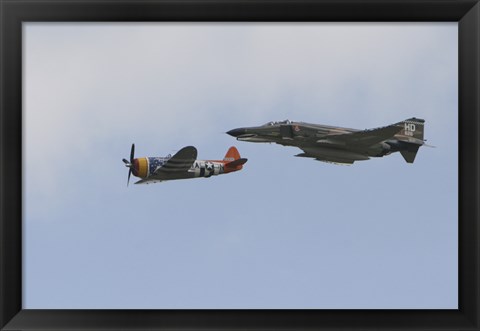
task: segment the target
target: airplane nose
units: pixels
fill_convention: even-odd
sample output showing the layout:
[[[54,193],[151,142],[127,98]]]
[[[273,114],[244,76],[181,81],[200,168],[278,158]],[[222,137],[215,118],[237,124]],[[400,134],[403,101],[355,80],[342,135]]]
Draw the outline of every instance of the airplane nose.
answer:
[[[237,129],[233,129],[227,132],[227,134],[228,134],[234,137],[237,137],[246,133],[246,130],[243,128],[235,128]]]

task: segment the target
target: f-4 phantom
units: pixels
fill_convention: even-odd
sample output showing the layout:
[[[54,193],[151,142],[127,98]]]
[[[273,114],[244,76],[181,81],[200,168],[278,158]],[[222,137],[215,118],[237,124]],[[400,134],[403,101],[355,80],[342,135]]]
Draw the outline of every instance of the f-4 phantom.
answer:
[[[351,165],[356,161],[367,160],[371,157],[381,157],[399,151],[407,163],[413,163],[420,146],[425,145],[424,134],[424,119],[412,118],[387,126],[373,129],[361,130],[291,121],[270,122],[261,126],[237,128],[226,132],[231,136],[236,137],[238,141],[275,143],[286,146],[294,146],[300,148],[304,152],[294,156],[313,158],[317,160],[330,163]]]
[[[127,187],[129,182],[131,174],[141,179],[134,184],[147,184],[164,181],[202,177],[210,177],[216,175],[224,174],[241,170],[247,159],[241,158],[238,150],[234,147],[230,147],[223,160],[197,160],[197,149],[192,146],[188,146],[181,149],[173,156],[169,155],[165,157],[148,157],[134,158],[135,145],[132,144],[130,156],[130,160],[123,159],[125,166],[129,168]]]

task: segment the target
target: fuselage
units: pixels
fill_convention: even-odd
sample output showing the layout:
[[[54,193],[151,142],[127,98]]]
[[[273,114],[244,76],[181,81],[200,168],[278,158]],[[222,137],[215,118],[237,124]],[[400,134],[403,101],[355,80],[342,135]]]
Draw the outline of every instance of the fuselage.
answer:
[[[199,177],[209,177],[237,170],[224,167],[227,162],[219,160],[195,160],[189,170],[185,172],[173,173],[169,175],[169,179],[183,179]],[[143,157],[134,159],[133,175],[140,178],[145,179],[149,178],[171,158],[171,155],[166,157]]]
[[[397,131],[387,138],[378,140],[371,144],[356,143],[352,140],[337,138],[352,136],[353,133],[370,131],[364,130],[301,122],[288,121],[270,122],[260,126],[238,128],[226,132],[241,141],[260,143],[276,143],[281,145],[298,147],[305,152],[296,156],[313,157],[321,160],[342,163],[350,163],[361,160],[367,160],[371,157],[381,157],[392,153],[411,149],[412,144],[419,146],[423,145],[423,120],[414,118],[391,125],[399,128]]]
[[[205,178],[217,175],[224,174],[241,170],[248,159],[242,158],[235,146],[230,147],[222,160],[197,160],[197,149],[193,146],[186,146],[177,151],[174,156],[170,155],[163,157],[146,157],[134,158],[135,146],[133,143],[130,154],[130,160],[122,159],[126,167],[130,169],[128,174],[127,185],[128,185],[132,172],[137,177],[142,178],[134,184],[146,184],[171,180],[184,179],[203,177]]]
[[[340,150],[343,156],[349,150],[349,146],[333,145],[327,145],[319,147],[317,141],[329,135],[346,134],[354,132],[361,131],[357,129],[338,127],[300,122],[283,121],[281,122],[271,122],[261,126],[236,129],[239,133],[244,132],[237,136],[237,140],[242,141],[262,143],[277,143],[286,146],[291,146],[310,149],[311,150],[316,149],[318,153],[325,153],[333,155],[336,154],[335,150]],[[384,150],[390,150],[389,146],[380,143],[372,146],[368,149],[360,152],[359,151],[348,153],[350,158],[361,159],[369,159],[364,156],[376,156],[383,153]]]

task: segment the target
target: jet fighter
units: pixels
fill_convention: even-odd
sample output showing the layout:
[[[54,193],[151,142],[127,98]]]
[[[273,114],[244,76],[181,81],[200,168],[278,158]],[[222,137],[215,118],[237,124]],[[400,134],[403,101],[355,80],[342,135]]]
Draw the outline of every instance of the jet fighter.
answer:
[[[336,164],[351,165],[356,161],[367,160],[373,157],[381,157],[399,151],[407,163],[413,163],[420,146],[425,145],[424,134],[424,120],[413,117],[394,124],[379,128],[362,130],[308,123],[289,121],[270,122],[260,126],[236,128],[226,132],[240,141],[255,142],[276,143],[285,146],[292,146],[300,148],[304,152],[294,156],[312,158],[319,161]]]
[[[241,158],[238,150],[234,147],[230,147],[223,160],[197,160],[197,149],[192,146],[186,146],[180,150],[173,156],[169,155],[165,157],[148,157],[134,158],[135,145],[132,144],[130,156],[130,160],[122,159],[125,165],[129,170],[127,184],[128,185],[131,174],[141,179],[134,184],[148,184],[162,181],[203,177],[207,178],[216,175],[224,174],[241,170],[243,166],[248,160],[245,158]]]

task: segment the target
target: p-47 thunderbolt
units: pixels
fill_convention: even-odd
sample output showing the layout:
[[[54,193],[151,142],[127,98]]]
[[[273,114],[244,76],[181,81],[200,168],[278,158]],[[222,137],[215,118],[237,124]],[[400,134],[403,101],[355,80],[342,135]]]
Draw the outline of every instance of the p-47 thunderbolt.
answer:
[[[241,141],[275,143],[286,146],[295,146],[304,151],[296,156],[313,158],[320,161],[338,164],[352,164],[356,161],[367,160],[371,157],[381,157],[399,151],[407,163],[413,163],[420,146],[425,145],[424,134],[424,119],[410,118],[404,121],[387,126],[373,129],[361,130],[291,121],[271,122],[261,126],[237,128],[226,132]]]
[[[134,158],[135,144],[132,145],[129,161],[125,159],[122,160],[129,169],[127,184],[128,185],[131,174],[142,179],[134,184],[147,184],[170,180],[185,179],[201,177],[209,177],[226,173],[234,172],[242,169],[243,165],[247,162],[247,159],[241,158],[238,150],[234,147],[230,147],[223,160],[197,160],[197,149],[192,146],[188,146],[181,149],[173,156],[169,155],[165,157],[148,157]]]

